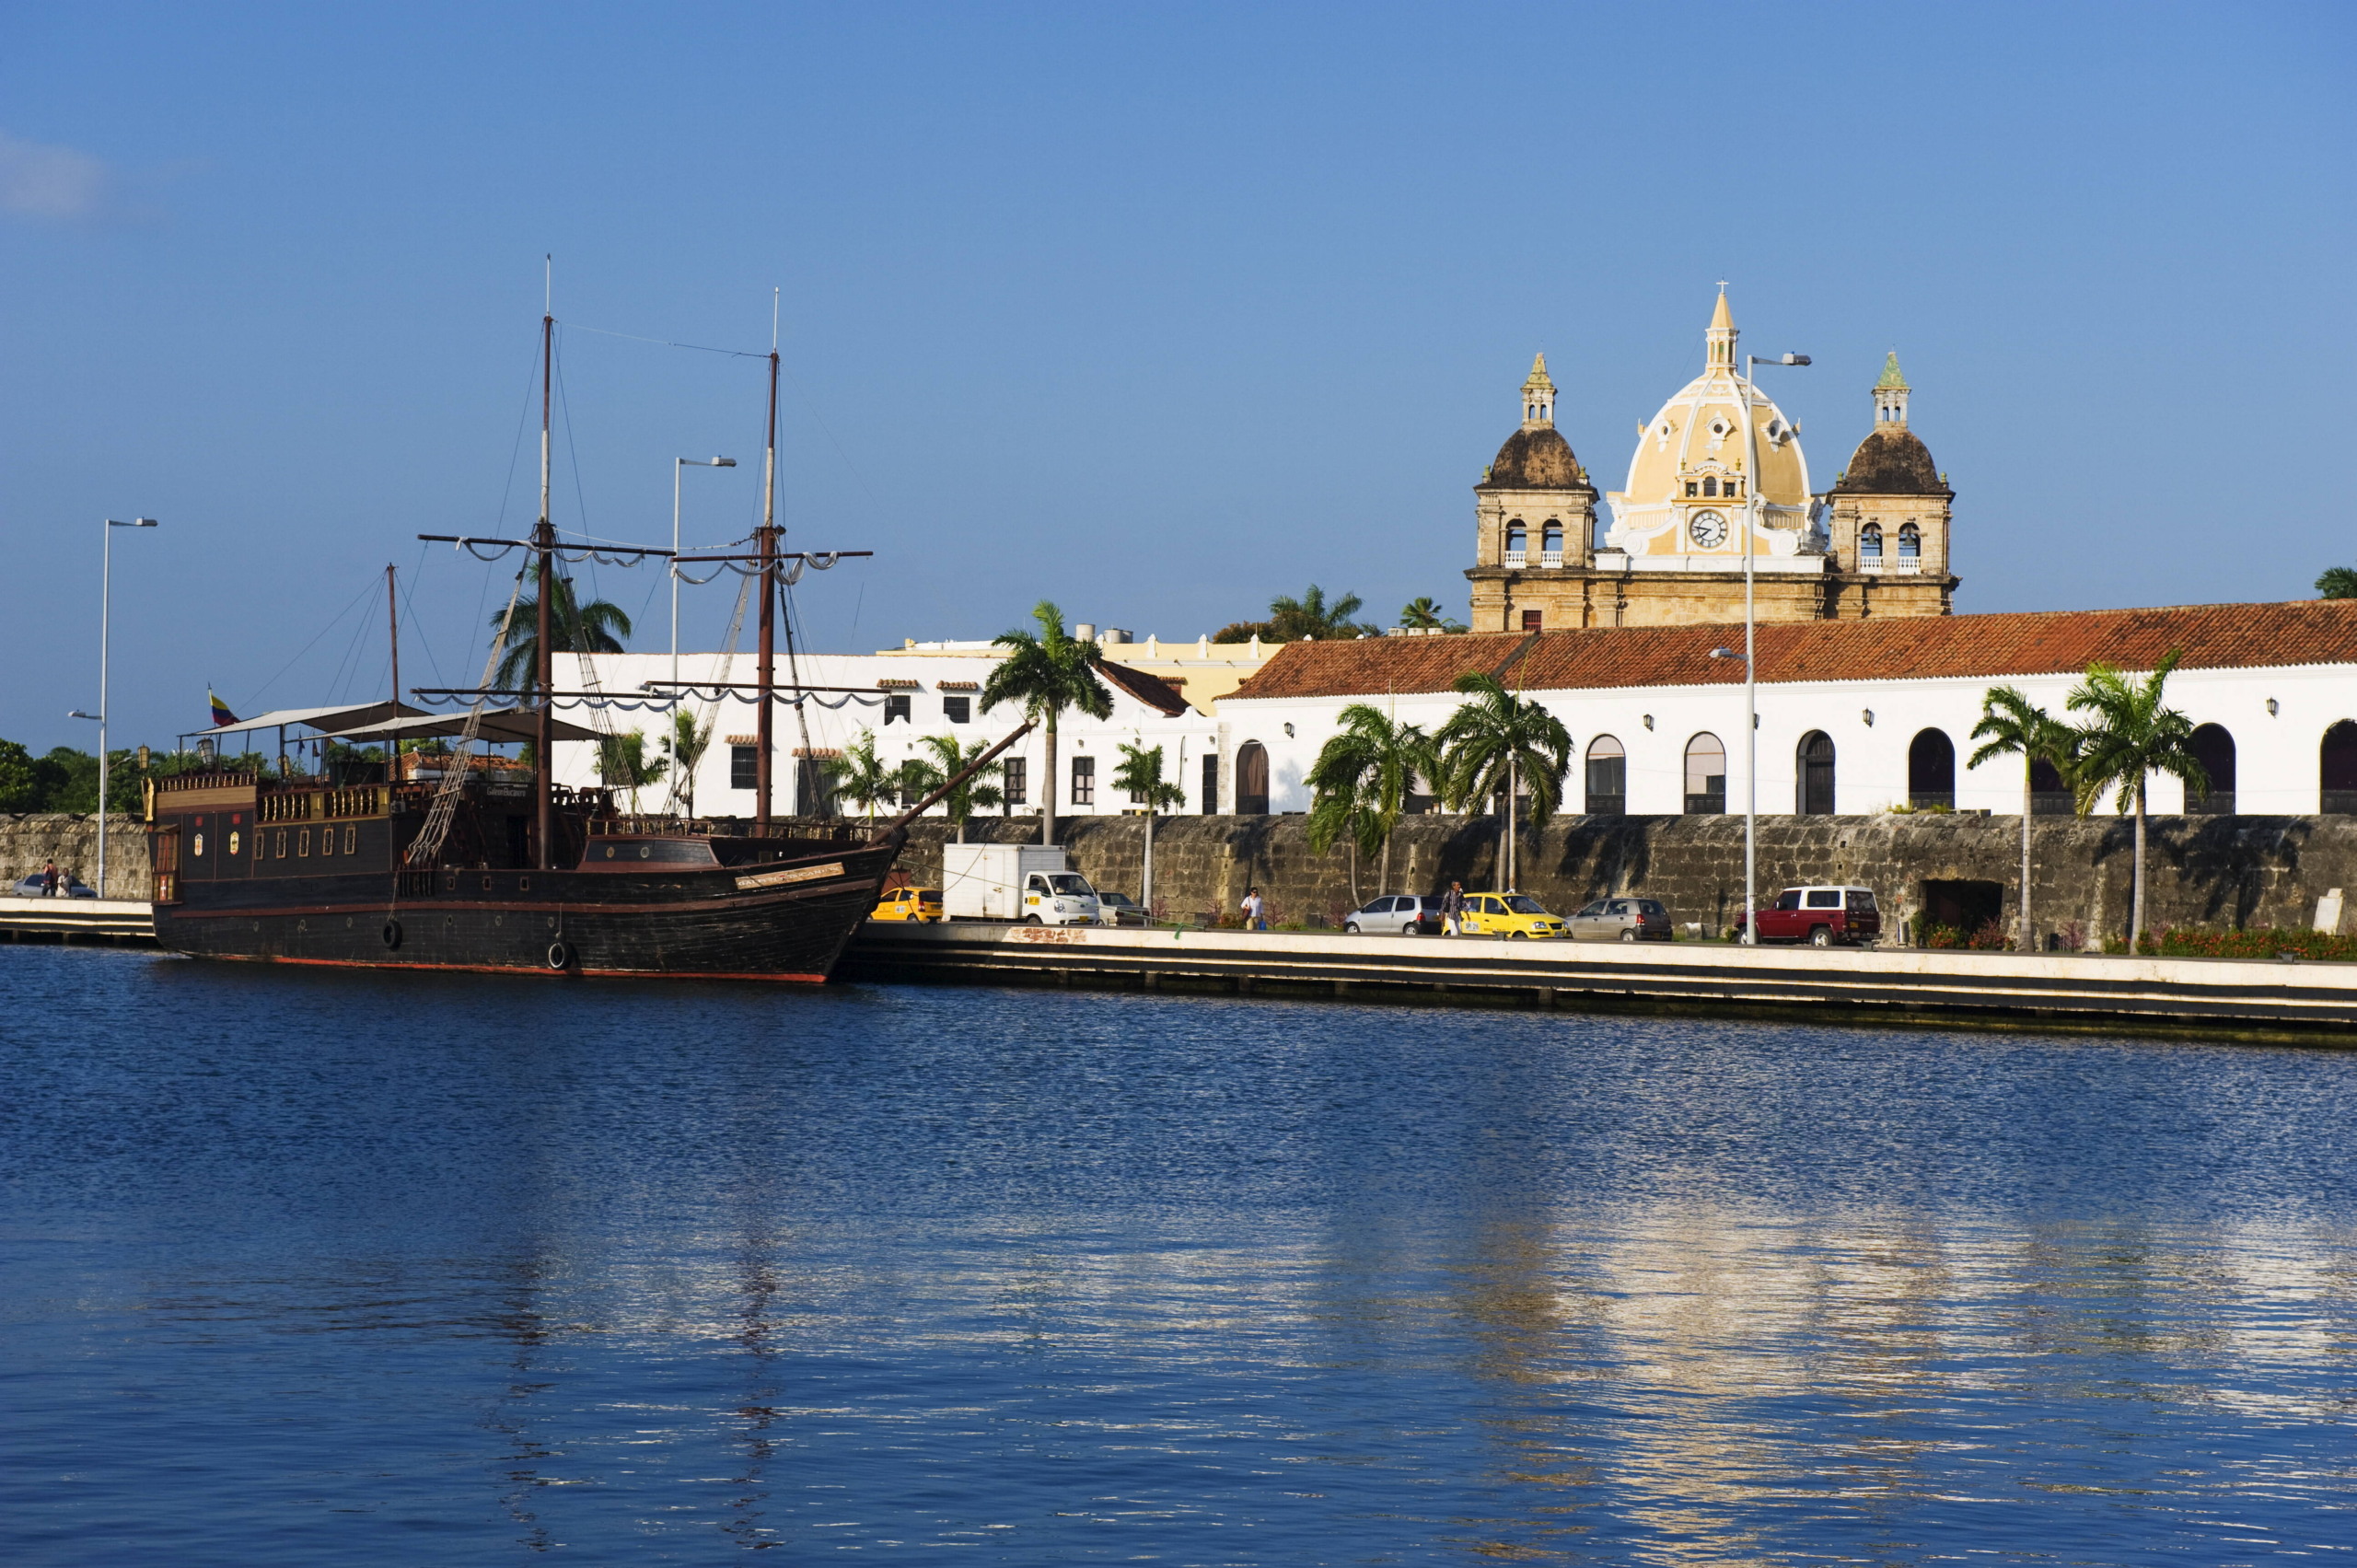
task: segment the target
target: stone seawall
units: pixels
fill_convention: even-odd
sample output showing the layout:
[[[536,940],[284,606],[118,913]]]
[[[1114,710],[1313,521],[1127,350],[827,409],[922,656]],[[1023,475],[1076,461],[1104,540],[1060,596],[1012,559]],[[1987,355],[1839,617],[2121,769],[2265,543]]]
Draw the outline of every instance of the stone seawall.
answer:
[[[41,870],[45,861],[54,859],[60,869],[97,888],[98,819],[94,814],[40,813],[36,814],[0,814],[0,874],[8,885]],[[136,816],[120,815],[109,818],[108,848],[108,887],[99,890],[105,898],[146,900],[152,892],[145,825]]]
[[[2148,826],[2147,925],[2308,926],[2319,897],[2334,888],[2357,889],[2357,817],[2153,818]],[[1994,884],[2002,892],[2001,921],[2016,918],[2020,818],[1971,815],[1761,818],[1756,880],[1764,897],[1797,882],[1851,882],[1876,889],[1899,922],[1923,908],[1927,882]],[[1570,818],[1523,834],[1521,885],[1559,912],[1623,891],[1662,900],[1677,921],[1723,930],[1742,909],[1743,826],[1740,817]],[[1163,817],[1155,833],[1155,900],[1172,916],[1235,910],[1249,885],[1260,887],[1279,921],[1338,920],[1381,889],[1376,863],[1360,865],[1354,899],[1348,852],[1311,854],[1301,817]],[[2033,827],[2033,911],[2041,934],[2075,923],[2091,940],[2124,935],[2129,916],[2132,824],[2119,818],[2035,818]],[[1388,890],[1432,892],[1458,878],[1469,890],[1492,887],[1500,833],[1496,819],[1431,815],[1404,819],[1394,839]],[[1136,817],[1069,819],[1059,827],[1079,869],[1106,887],[1138,892],[1144,821]],[[946,824],[928,820],[914,836],[902,862],[922,880],[937,884]],[[1037,820],[991,819],[970,825],[972,838],[1038,842]]]

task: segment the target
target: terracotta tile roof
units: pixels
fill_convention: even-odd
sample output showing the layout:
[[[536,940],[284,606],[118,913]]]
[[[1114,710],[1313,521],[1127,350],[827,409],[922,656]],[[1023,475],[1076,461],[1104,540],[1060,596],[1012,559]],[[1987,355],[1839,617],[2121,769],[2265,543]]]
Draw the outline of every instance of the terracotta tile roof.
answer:
[[[2282,603],[1773,623],[1757,628],[1759,679],[1765,682],[2007,677],[2078,672],[2098,660],[2131,670],[2148,670],[2171,649],[2181,649],[2186,668],[2233,668],[2357,663],[2357,601],[2305,600]],[[1236,699],[1342,696],[1442,691],[1463,671],[1506,669],[1507,685],[1530,690],[1739,684],[1741,660],[1710,658],[1713,647],[1741,648],[1740,623],[1331,641],[1286,644],[1233,694]]]
[[[1106,660],[1097,666],[1099,674],[1114,688],[1142,703],[1155,708],[1167,716],[1175,716],[1188,710],[1186,700],[1167,682],[1155,675]]]

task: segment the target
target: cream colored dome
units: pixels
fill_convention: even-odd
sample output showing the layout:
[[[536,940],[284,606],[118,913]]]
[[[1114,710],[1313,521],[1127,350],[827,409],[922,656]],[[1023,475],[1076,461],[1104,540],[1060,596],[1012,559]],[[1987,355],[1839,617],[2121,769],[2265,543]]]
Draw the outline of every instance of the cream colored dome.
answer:
[[[1794,555],[1805,547],[1812,494],[1797,427],[1736,368],[1736,332],[1723,292],[1707,334],[1704,371],[1668,400],[1641,432],[1624,491],[1608,495],[1614,519],[1606,545],[1638,555],[1727,556],[1738,562],[1744,552],[1740,520],[1752,497],[1754,452],[1759,469],[1756,554]],[[1751,449],[1747,451],[1743,412],[1747,401],[1753,424]]]

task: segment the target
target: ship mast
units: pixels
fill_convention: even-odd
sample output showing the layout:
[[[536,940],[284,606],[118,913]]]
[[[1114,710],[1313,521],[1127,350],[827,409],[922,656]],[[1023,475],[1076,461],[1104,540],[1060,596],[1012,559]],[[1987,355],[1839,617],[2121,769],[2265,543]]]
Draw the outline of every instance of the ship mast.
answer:
[[[551,516],[551,394],[553,313],[544,303],[542,385],[543,416],[540,436],[540,516],[530,540],[537,563],[535,677],[540,697],[535,726],[535,809],[538,868],[554,869],[552,778],[553,656],[552,644],[552,599],[555,583],[554,563],[555,535]]]
[[[780,363],[773,330],[773,349],[770,352],[763,522],[758,533],[760,602],[757,686],[757,832],[765,832],[772,820],[774,656],[779,530],[775,525],[777,395]]]

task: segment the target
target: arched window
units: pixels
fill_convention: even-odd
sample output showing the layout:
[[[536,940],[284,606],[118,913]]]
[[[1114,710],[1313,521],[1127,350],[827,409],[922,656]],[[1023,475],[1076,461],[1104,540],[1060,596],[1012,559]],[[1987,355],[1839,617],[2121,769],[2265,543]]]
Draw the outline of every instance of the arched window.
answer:
[[[1940,729],[1927,728],[1917,733],[1909,749],[1909,803],[1916,808],[1953,809],[1955,803],[1956,752],[1952,740]]]
[[[1724,814],[1726,809],[1725,786],[1726,763],[1724,747],[1716,736],[1704,731],[1693,737],[1686,746],[1684,772],[1686,814]]]
[[[2325,732],[2320,749],[2320,809],[2327,814],[2357,814],[2357,723],[2342,719]]]
[[[1884,552],[1883,533],[1879,524],[1875,522],[1868,522],[1863,528],[1860,534],[1860,554],[1862,559],[1878,561],[1882,558]]]
[[[1590,815],[1621,815],[1626,811],[1626,752],[1616,738],[1607,735],[1597,737],[1587,749],[1585,774],[1585,810]]]
[[[1267,815],[1270,807],[1269,769],[1267,752],[1260,742],[1248,740],[1238,748],[1235,764],[1235,810],[1238,815]]]
[[[1803,738],[1796,751],[1796,812],[1802,816],[1832,815],[1835,811],[1835,745],[1829,736],[1820,731],[1812,731]]]
[[[1506,527],[1504,544],[1505,563],[1511,565],[1522,565],[1527,558],[1527,529],[1523,520],[1516,518],[1509,521]]]
[[[1542,532],[1542,564],[1561,565],[1562,562],[1563,534],[1562,524],[1557,519],[1548,519]]]
[[[2217,724],[2203,724],[2196,728],[2189,738],[2189,748],[2209,776],[2210,787],[2205,795],[2187,789],[2186,810],[2189,815],[2234,815],[2235,807],[2236,747],[2231,733]]]
[[[1719,494],[1719,481],[1714,477],[1706,477],[1702,482],[1703,486],[1703,494],[1707,497],[1716,497]]]
[[[1901,560],[1920,559],[1921,550],[1920,529],[1912,522],[1900,525],[1898,531],[1898,555]]]

